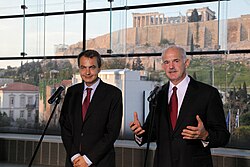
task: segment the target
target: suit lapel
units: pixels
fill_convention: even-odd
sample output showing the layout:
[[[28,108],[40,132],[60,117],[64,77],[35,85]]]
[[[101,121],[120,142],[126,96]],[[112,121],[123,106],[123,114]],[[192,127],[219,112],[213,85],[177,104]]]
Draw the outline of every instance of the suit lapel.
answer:
[[[163,88],[162,99],[160,99],[161,101],[162,102],[158,104],[161,106],[161,111],[163,111],[163,113],[162,113],[164,118],[166,121],[171,132],[173,131],[172,128],[170,117],[170,114],[168,106],[168,95],[169,85],[169,81]]]
[[[83,122],[82,119],[82,101],[84,86],[84,84],[80,84],[79,86],[80,87],[76,89],[76,95],[75,93],[76,97],[74,103],[76,106],[75,105],[76,112],[75,110],[76,114],[75,113],[76,118],[75,119],[79,121],[77,122]]]

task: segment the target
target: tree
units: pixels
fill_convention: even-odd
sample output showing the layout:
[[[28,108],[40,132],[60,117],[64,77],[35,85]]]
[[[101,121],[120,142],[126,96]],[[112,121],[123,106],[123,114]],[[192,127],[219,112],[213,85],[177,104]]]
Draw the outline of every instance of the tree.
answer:
[[[16,122],[19,128],[24,128],[26,125],[27,121],[23,118],[20,118],[16,119]]]
[[[237,136],[237,137],[242,139],[240,140],[245,140],[249,141],[250,135],[250,126],[241,126],[235,130],[235,136]]]
[[[240,118],[240,125],[250,126],[250,112],[249,112],[242,114]]]
[[[0,127],[7,126],[9,126],[11,122],[11,118],[7,116],[7,114],[5,112],[3,113],[0,112]]]
[[[194,9],[192,12],[191,16],[190,17],[190,22],[198,22],[199,21],[199,17],[197,9]]]
[[[114,58],[110,59],[106,58],[108,59],[104,59],[104,63],[102,65],[102,69],[122,69],[126,68],[127,64],[126,63],[126,59],[124,58]]]
[[[157,70],[156,69],[156,63],[154,58],[153,65],[153,71]]]
[[[63,61],[58,62],[58,67],[60,78],[61,80],[66,79],[71,79],[72,77],[73,71],[71,63],[67,60],[63,60]]]
[[[193,78],[196,80],[197,80],[197,76],[195,71],[193,74]]]
[[[159,46],[163,46],[167,45],[165,46],[170,45],[174,45],[175,44],[174,40],[169,39],[171,40],[163,38],[160,40]]]
[[[144,70],[144,67],[140,58],[141,57],[137,57],[136,62],[133,61],[132,69],[135,70]]]
[[[190,52],[193,52],[194,50],[194,46],[193,37],[193,33],[191,37],[190,48]]]
[[[34,61],[31,62],[21,63],[21,66],[17,68],[17,70],[15,76],[17,76],[18,77],[14,80],[16,81],[25,82],[29,84],[36,85],[38,85],[39,81],[39,75],[42,71],[41,65],[39,61],[36,62]]]
[[[246,82],[244,80],[242,91],[243,95],[242,95],[244,99],[247,99],[247,89]]]

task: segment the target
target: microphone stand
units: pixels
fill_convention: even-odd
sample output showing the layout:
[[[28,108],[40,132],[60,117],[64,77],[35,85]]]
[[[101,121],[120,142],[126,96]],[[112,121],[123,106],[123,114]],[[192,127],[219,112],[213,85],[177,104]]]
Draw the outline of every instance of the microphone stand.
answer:
[[[48,121],[42,134],[42,136],[41,136],[39,141],[34,152],[28,167],[32,167],[31,166],[34,160],[40,146],[44,137],[46,131],[49,125],[54,113],[57,106],[60,102],[61,98],[61,95],[59,95],[57,99],[55,101],[55,105],[50,116]]]
[[[146,154],[145,152],[144,167],[148,166],[147,165],[147,160],[150,144],[150,140],[152,133],[154,121],[156,107],[157,105],[157,97],[156,99],[157,95],[156,97],[150,100],[149,102],[151,117],[150,115],[149,131],[147,141]]]

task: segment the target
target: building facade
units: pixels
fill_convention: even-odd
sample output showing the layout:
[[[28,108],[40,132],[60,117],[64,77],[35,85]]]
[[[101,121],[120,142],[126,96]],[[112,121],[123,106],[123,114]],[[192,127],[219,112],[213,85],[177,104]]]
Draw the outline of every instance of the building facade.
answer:
[[[202,7],[204,8],[192,9],[187,10],[186,15],[186,16],[180,14],[179,12],[179,16],[171,17],[167,16],[163,13],[156,12],[142,13],[133,13],[133,27],[138,27],[151,26],[167,24],[182,23],[189,22],[193,22],[191,18],[192,16],[197,18],[196,22],[200,21],[201,22],[213,20],[215,19],[215,12],[211,10],[207,7]]]
[[[39,88],[36,86],[29,84],[17,82],[13,82],[13,83],[4,84],[0,89],[0,111],[2,114],[5,113],[12,119],[12,124],[14,124],[15,125],[17,120],[20,119],[25,120],[22,126],[26,127],[33,126],[34,124],[38,122],[38,110],[39,102],[38,104],[39,98]]]

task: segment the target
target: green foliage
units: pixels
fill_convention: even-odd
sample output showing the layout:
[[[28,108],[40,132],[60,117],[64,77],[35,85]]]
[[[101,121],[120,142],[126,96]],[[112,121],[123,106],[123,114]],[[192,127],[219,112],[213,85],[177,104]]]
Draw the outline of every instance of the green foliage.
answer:
[[[3,77],[6,78],[16,79],[17,75],[17,68],[14,68],[13,66],[13,68],[9,66],[7,66],[7,70],[2,71],[4,72]]]
[[[106,58],[105,57],[104,62],[102,65],[102,69],[124,69],[126,66],[126,59],[124,58]]]
[[[196,80],[197,80],[196,72],[194,72],[192,77]]]
[[[208,84],[212,84],[212,71],[214,75],[214,86],[221,89],[225,91],[226,87],[231,89],[235,86],[241,85],[245,82],[246,86],[250,85],[250,79],[249,75],[250,67],[239,61],[226,61],[220,58],[219,58],[200,57],[202,58],[193,58],[191,61],[190,67],[188,69],[189,74],[193,74],[195,72],[198,80],[204,82]]]
[[[135,70],[144,70],[144,67],[140,58],[141,57],[137,57],[135,63],[133,60],[132,69]]]
[[[238,61],[226,61],[225,59],[217,58],[202,57],[200,58],[193,58],[190,65],[188,69],[188,73],[196,77],[200,81],[208,84],[212,84],[221,91],[228,92],[224,106],[225,113],[227,114],[230,108],[231,116],[231,128],[232,138],[238,141],[239,137],[241,140],[250,139],[250,100],[247,96],[248,88],[250,84],[250,79],[249,75],[250,67],[246,64],[242,62]],[[238,111],[240,120],[239,127],[236,126],[236,116]]]
[[[235,136],[239,137],[237,138],[242,138],[249,139],[250,137],[250,126],[241,126],[235,130]]]
[[[9,118],[5,112],[3,113],[0,112],[0,127],[9,126],[10,126],[12,118],[11,120],[10,116]]]
[[[149,47],[151,46],[150,43],[146,42],[144,46]]]
[[[198,22],[199,21],[199,17],[197,9],[194,9],[192,12],[190,17],[189,18],[189,22]]]
[[[158,81],[159,82],[166,78],[165,76],[165,72],[160,72],[152,71],[148,73],[150,74],[149,75],[148,80],[153,81]]]
[[[164,38],[160,40],[159,46],[169,45],[173,45],[176,43],[172,40],[169,40]]]
[[[210,84],[211,82],[210,74],[211,68],[211,67],[208,60],[206,59],[201,58],[199,59],[192,59],[191,63],[189,68],[187,69],[189,74],[193,74],[195,73],[197,80],[198,80],[205,83]]]
[[[24,82],[34,85],[38,85],[39,81],[39,73],[41,73],[42,72],[41,65],[39,61],[36,62],[34,61],[30,62],[27,62],[23,64],[23,62],[20,67],[17,68],[16,74],[17,78],[16,77],[15,81]]]
[[[242,114],[240,117],[240,125],[247,126],[249,126],[250,128],[250,112],[249,112]]]
[[[22,118],[18,118],[17,117],[16,122],[19,128],[24,128],[25,127],[27,122],[26,119]]]

